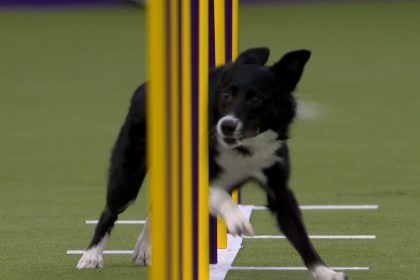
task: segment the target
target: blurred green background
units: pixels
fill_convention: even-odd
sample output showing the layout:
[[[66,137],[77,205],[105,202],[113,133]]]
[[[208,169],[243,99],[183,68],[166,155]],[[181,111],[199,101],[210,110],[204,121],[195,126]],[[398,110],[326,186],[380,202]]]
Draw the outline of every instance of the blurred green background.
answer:
[[[270,64],[291,49],[308,48],[313,54],[296,94],[301,104],[301,116],[294,124],[290,141],[293,167],[292,184],[301,204],[380,204],[378,211],[303,212],[310,234],[375,234],[378,239],[371,241],[315,241],[316,247],[331,266],[370,266],[369,272],[350,272],[351,279],[416,279],[420,271],[419,219],[420,115],[420,89],[418,85],[420,69],[420,3],[416,1],[383,1],[326,3],[291,5],[243,5],[240,9],[240,49],[267,45],[271,50]],[[145,12],[139,8],[120,7],[92,8],[86,9],[1,9],[0,15],[0,208],[2,219],[0,226],[0,279],[145,279],[148,269],[133,266],[130,256],[105,256],[105,269],[93,271],[76,271],[75,266],[79,257],[65,255],[67,249],[83,249],[88,243],[94,228],[84,224],[84,219],[96,219],[104,204],[106,179],[110,150],[127,111],[130,96],[135,88],[146,79]],[[302,266],[301,261],[285,240],[246,240],[234,264],[238,266]],[[311,279],[306,272],[248,272],[231,271],[226,279]],[[132,249],[140,227],[120,225],[116,227],[108,249]],[[251,219],[258,234],[277,234],[272,217],[265,212],[256,212]],[[140,195],[141,199],[120,218],[127,219],[144,218],[147,190],[143,189]],[[263,192],[251,185],[243,190],[245,204],[265,204]]]

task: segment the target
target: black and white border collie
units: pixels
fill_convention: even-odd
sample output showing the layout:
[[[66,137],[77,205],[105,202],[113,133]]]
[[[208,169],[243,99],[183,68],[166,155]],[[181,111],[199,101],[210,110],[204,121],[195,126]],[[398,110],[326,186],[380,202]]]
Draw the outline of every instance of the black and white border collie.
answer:
[[[287,53],[278,62],[271,66],[265,66],[269,53],[268,48],[254,48],[241,53],[236,61],[210,71],[209,78],[209,156],[210,188],[209,192],[210,214],[221,216],[231,234],[236,235],[253,235],[253,230],[249,221],[244,217],[230,197],[229,192],[250,180],[256,181],[266,191],[268,207],[275,216],[279,227],[300,255],[315,280],[341,280],[348,279],[346,275],[329,269],[314,248],[309,239],[294,195],[289,186],[290,165],[287,141],[289,127],[295,116],[296,105],[293,92],[302,74],[304,67],[310,56],[310,51],[300,50]],[[146,131],[145,110],[146,86],[142,84],[134,94],[128,114],[119,134],[112,155],[108,184],[107,200],[90,245],[77,264],[79,269],[104,267],[102,252],[118,215],[135,200],[146,173]],[[133,255],[133,262],[140,265],[151,265],[150,222],[147,218],[145,226],[136,243]]]

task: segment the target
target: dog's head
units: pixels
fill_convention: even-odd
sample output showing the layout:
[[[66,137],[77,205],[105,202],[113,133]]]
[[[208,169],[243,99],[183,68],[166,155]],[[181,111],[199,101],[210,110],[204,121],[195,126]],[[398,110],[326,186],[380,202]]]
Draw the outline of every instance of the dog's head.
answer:
[[[302,74],[304,67],[310,56],[310,52],[306,50],[293,51],[286,54],[277,62],[271,66],[265,66],[269,55],[269,48],[254,48],[240,54],[235,62],[213,70],[210,74],[210,93],[211,97],[210,114],[211,121],[215,135],[220,143],[228,147],[235,147],[241,145],[241,141],[254,137],[270,129],[277,133],[278,139],[287,140],[288,128],[295,115],[295,101],[292,94]]]

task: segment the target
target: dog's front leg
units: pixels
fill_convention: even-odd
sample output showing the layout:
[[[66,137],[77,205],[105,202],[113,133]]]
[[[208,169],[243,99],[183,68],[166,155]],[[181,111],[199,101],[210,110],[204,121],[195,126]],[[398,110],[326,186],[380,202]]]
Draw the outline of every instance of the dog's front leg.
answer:
[[[306,266],[307,266],[315,280],[348,280],[348,277],[343,273],[338,273],[328,268],[316,251],[308,237],[305,227],[303,223],[298,205],[293,193],[289,188],[282,186],[281,189],[276,189],[272,188],[274,191],[274,197],[269,197],[269,208],[275,213],[280,228],[301,256]]]
[[[249,221],[245,218],[231,198],[228,192],[223,189],[219,187],[210,187],[209,194],[209,210],[210,214],[215,216],[218,215],[222,218],[230,234],[235,235],[233,236],[240,235],[238,236],[244,235],[249,236],[254,235],[253,229]]]

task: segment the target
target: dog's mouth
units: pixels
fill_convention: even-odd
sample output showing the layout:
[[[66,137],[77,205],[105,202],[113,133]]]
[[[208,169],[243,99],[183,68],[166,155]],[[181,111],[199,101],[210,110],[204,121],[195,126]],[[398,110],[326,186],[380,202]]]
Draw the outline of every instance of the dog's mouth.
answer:
[[[239,139],[230,137],[223,137],[222,139],[224,143],[228,146],[233,147],[240,145]]]
[[[257,126],[253,126],[255,127],[250,127],[246,129],[243,133],[244,138],[251,138],[257,136],[260,132],[260,128]]]
[[[256,136],[260,133],[260,131],[259,127],[250,127],[243,131],[244,132],[240,135],[236,135],[232,136],[220,135],[221,142],[227,147],[232,148],[234,148],[242,145],[242,141]]]

